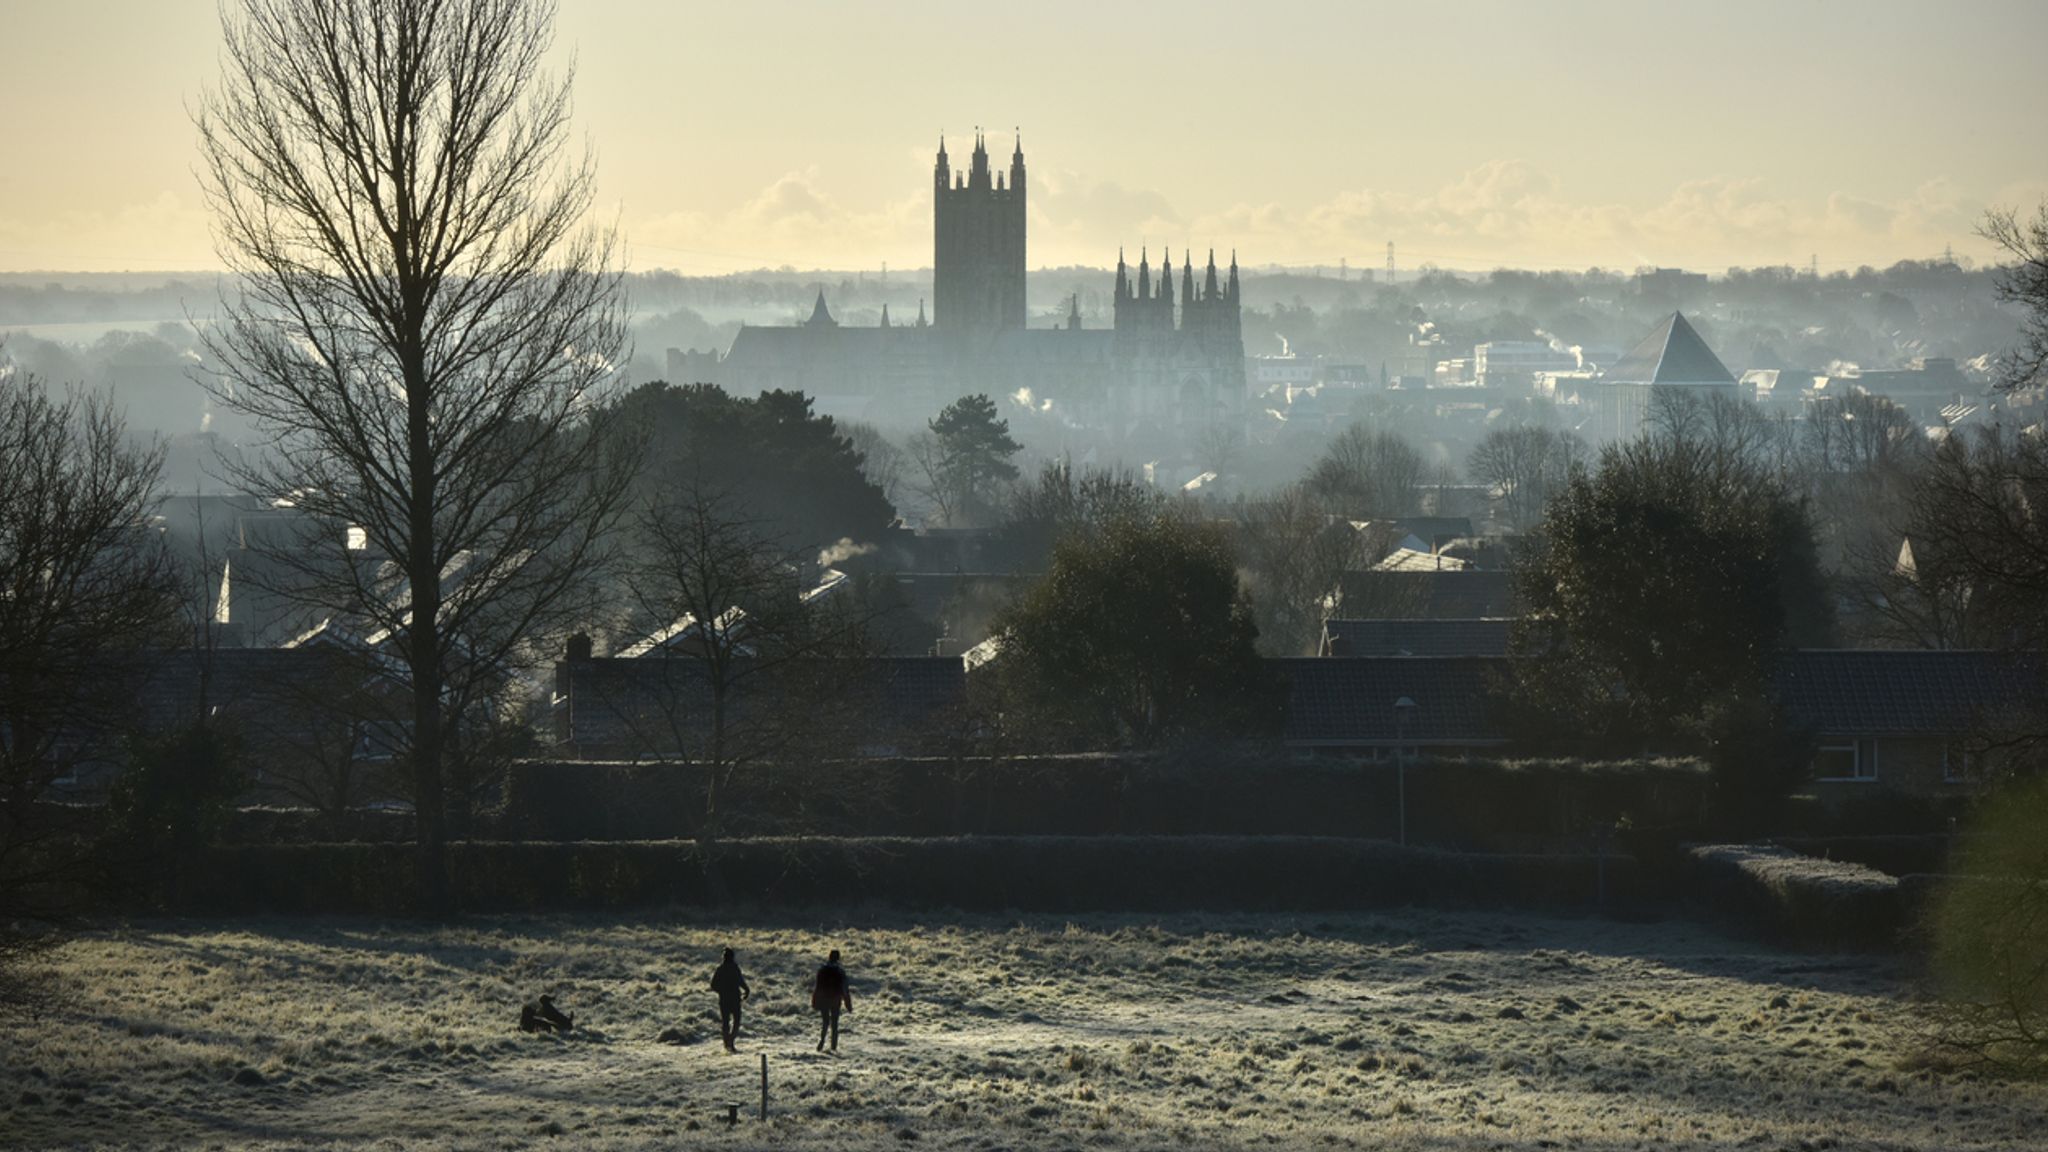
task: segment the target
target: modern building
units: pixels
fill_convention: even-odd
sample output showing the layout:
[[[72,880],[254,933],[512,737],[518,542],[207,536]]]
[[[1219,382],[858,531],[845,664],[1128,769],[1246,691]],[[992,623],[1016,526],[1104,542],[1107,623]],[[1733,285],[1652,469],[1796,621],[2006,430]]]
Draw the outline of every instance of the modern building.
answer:
[[[1528,390],[1534,386],[1540,374],[1576,370],[1579,366],[1579,357],[1569,349],[1552,347],[1549,343],[1533,341],[1493,341],[1475,345],[1471,362],[1473,378],[1483,387]]]

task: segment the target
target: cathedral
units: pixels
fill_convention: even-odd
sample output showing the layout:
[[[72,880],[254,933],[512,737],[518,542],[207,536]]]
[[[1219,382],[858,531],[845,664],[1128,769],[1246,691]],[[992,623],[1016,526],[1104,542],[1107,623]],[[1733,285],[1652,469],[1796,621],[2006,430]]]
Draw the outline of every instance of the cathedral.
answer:
[[[885,305],[878,326],[854,328],[837,323],[821,290],[809,320],[794,326],[745,326],[718,368],[719,383],[739,395],[771,388],[802,391],[819,399],[821,409],[889,423],[922,421],[964,393],[1027,397],[1033,406],[1067,423],[1124,435],[1142,428],[1197,428],[1242,418],[1246,391],[1236,257],[1220,274],[1212,251],[1200,274],[1184,252],[1176,308],[1173,264],[1163,251],[1156,278],[1147,252],[1133,271],[1119,253],[1110,329],[1083,328],[1076,299],[1063,324],[1029,328],[1026,298],[1026,168],[1019,142],[1005,171],[995,170],[980,134],[965,166],[956,171],[941,139],[934,170],[933,308],[909,323],[892,323]]]

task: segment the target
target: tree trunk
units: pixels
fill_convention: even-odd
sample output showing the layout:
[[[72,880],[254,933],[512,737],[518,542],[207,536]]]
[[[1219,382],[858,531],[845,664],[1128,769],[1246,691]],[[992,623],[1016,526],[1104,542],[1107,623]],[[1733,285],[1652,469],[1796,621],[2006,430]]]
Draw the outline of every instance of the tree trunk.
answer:
[[[419,335],[413,332],[411,362],[406,365],[410,496],[409,551],[406,561],[411,601],[410,638],[414,729],[412,743],[415,804],[418,844],[417,877],[419,914],[429,919],[443,919],[452,913],[447,867],[441,697],[443,674],[439,641],[440,567],[436,553],[435,468],[425,383],[426,375]]]

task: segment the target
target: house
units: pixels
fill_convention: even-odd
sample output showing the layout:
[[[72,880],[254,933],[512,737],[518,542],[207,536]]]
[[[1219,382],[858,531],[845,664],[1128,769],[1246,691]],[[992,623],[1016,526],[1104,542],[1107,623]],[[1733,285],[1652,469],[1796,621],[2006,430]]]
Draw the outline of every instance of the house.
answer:
[[[1790,725],[1815,737],[1813,781],[1824,790],[1876,786],[1903,792],[1931,795],[1969,785],[1978,778],[1976,759],[1988,738],[2024,719],[2029,709],[2038,709],[2048,686],[2041,654],[1972,650],[1800,650],[1786,654],[1773,677],[1773,691]]]
[[[572,758],[671,759],[774,759],[806,747],[839,756],[886,756],[911,754],[944,741],[952,713],[966,698],[966,666],[960,657],[895,656],[762,661],[744,654],[727,670],[718,737],[726,746],[712,750],[714,693],[705,661],[658,654],[636,657],[591,658],[580,655],[556,664],[555,736]]]
[[[1814,739],[1813,782],[1825,794],[1875,786],[1918,796],[1960,790],[1980,779],[1977,756],[2004,732],[2038,729],[2048,676],[2045,654],[1968,650],[1800,650],[1785,653],[1772,674],[1771,688],[1789,727]],[[1326,627],[1325,647],[1356,643],[1361,654],[1343,658],[1294,658],[1272,662],[1289,684],[1284,743],[1302,753],[1363,755],[1379,759],[1398,749],[1442,755],[1497,749],[1508,743],[1498,703],[1511,657],[1449,653],[1499,636],[1474,621],[1331,620]],[[1441,654],[1389,655],[1386,650],[1403,644]]]
[[[1458,656],[1503,657],[1508,654],[1512,620],[1504,618],[1446,619],[1334,619],[1326,619],[1319,654],[1324,657],[1356,658],[1412,656]]]
[[[1514,616],[1511,575],[1505,570],[1464,569],[1446,570],[1355,571],[1345,573],[1341,579],[1339,606],[1345,616],[1353,618],[1394,619],[1457,619],[1500,618]]]
[[[1398,752],[1452,755],[1498,748],[1506,743],[1495,703],[1498,684],[1504,676],[1509,661],[1501,657],[1415,656],[1342,659],[1308,658],[1278,659],[1271,664],[1287,681],[1288,707],[1283,739],[1287,746],[1302,754],[1366,756],[1376,759]]]

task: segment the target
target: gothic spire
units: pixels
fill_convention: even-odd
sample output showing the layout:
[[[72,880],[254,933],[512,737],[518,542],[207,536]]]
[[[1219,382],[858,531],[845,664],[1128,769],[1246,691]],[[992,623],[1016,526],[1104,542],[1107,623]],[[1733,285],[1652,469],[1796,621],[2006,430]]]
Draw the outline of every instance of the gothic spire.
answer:
[[[918,314],[915,326],[919,328],[923,328],[927,326],[925,311],[924,299],[920,297]]]
[[[1191,259],[1191,251],[1184,250],[1184,262],[1182,284],[1183,324],[1185,324],[1188,315],[1188,311],[1194,303],[1194,292]]]
[[[1203,292],[1204,300],[1216,298],[1220,295],[1218,285],[1218,275],[1212,247],[1209,254]]]
[[[891,327],[888,305],[885,301],[882,307],[879,327],[886,329]]]
[[[1148,249],[1141,247],[1141,258],[1139,269],[1137,287],[1137,295],[1139,299],[1150,299],[1152,295],[1151,288],[1151,278],[1149,266]]]

